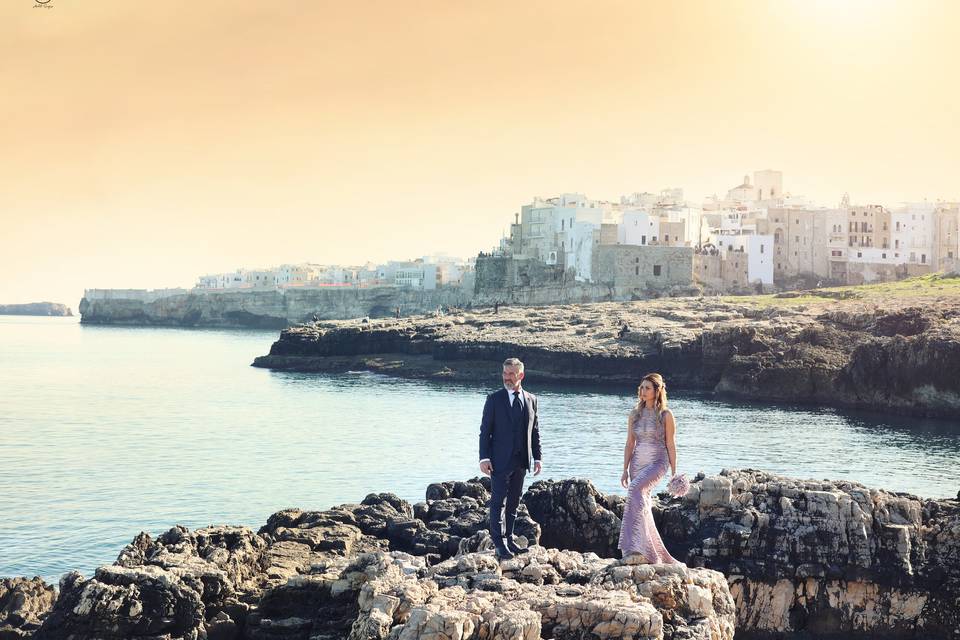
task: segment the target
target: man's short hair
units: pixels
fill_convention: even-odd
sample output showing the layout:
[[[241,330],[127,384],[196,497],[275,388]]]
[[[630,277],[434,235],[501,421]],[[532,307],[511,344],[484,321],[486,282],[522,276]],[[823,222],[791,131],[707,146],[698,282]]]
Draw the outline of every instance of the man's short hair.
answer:
[[[503,363],[503,367],[505,368],[509,367],[516,368],[521,372],[525,371],[524,370],[524,364],[520,359],[513,357],[506,359]]]

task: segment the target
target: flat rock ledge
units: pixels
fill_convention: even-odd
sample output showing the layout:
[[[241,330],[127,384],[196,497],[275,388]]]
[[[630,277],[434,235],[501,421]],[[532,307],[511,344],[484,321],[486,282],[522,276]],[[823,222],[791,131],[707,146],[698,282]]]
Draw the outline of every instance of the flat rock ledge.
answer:
[[[801,481],[749,469],[696,477],[686,498],[659,497],[654,513],[668,547],[687,566],[651,565],[634,556],[619,559],[615,549],[624,497],[602,494],[586,479],[534,482],[525,495],[517,530],[529,551],[503,563],[495,560],[485,528],[488,479],[430,484],[424,501],[412,505],[390,493],[371,494],[360,503],[340,505],[324,511],[281,510],[257,532],[244,527],[173,528],[155,539],[143,532],[124,548],[113,565],[100,567],[90,579],[73,572],[61,578],[58,593],[38,579],[0,580],[0,640],[16,639],[271,640],[535,639],[642,638],[722,639],[747,638],[960,638],[960,500],[930,500],[868,488],[851,482]]]
[[[473,382],[497,379],[498,366],[506,357],[517,356],[526,362],[529,380],[575,383],[634,384],[648,371],[661,371],[673,388],[708,391],[730,398],[866,409],[934,417],[960,418],[960,301],[953,298],[931,301],[892,300],[883,305],[859,300],[836,300],[820,306],[766,306],[701,298],[685,298],[628,302],[509,308],[457,313],[445,316],[307,323],[284,330],[267,355],[255,358],[253,366],[308,372],[373,371],[392,375]]]

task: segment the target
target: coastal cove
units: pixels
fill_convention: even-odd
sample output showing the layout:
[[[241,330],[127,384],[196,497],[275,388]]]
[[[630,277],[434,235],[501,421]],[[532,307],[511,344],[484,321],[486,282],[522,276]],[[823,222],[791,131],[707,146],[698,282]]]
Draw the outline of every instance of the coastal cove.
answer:
[[[277,338],[277,332],[103,327],[81,326],[74,318],[0,318],[0,457],[0,483],[5,488],[4,517],[0,523],[0,576],[39,575],[52,582],[73,568],[86,573],[108,562],[141,530],[155,534],[179,523],[192,528],[220,522],[257,527],[271,514],[288,505],[312,510],[360,500],[371,491],[391,491],[411,503],[422,500],[425,487],[436,480],[467,479],[476,475],[476,432],[483,397],[496,383],[475,384],[400,379],[363,372],[338,375],[272,371],[247,366]],[[676,393],[671,399],[679,422],[680,470],[715,474],[724,468],[754,468],[799,478],[856,480],[870,486],[935,498],[955,496],[960,486],[960,427],[948,421],[859,415],[831,409],[778,408],[768,405],[731,404],[694,394]],[[617,493],[625,417],[632,403],[629,387],[548,385],[531,376],[525,385],[542,398],[545,478],[587,477],[603,492]]]

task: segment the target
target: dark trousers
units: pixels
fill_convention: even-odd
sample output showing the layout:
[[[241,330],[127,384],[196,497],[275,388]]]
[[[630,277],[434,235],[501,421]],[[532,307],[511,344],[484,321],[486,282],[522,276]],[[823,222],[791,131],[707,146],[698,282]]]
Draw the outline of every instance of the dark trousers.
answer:
[[[527,460],[515,457],[511,460],[510,468],[504,471],[495,470],[491,480],[492,495],[490,501],[490,507],[489,524],[491,537],[496,545],[503,544],[504,536],[508,539],[513,535],[517,512],[522,492],[524,479],[527,469]],[[501,521],[501,511],[505,513]]]

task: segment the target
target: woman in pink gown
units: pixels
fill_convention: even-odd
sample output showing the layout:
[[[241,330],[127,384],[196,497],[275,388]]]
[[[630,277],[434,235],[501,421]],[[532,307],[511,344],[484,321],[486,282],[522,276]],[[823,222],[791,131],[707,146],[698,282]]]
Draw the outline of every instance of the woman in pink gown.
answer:
[[[652,490],[669,470],[676,476],[675,422],[667,403],[665,384],[659,373],[645,375],[638,389],[638,403],[629,415],[621,483],[628,492],[618,545],[624,557],[636,553],[642,554],[646,563],[680,564],[667,551],[656,528],[652,512]]]

